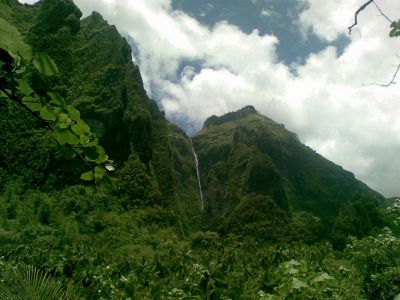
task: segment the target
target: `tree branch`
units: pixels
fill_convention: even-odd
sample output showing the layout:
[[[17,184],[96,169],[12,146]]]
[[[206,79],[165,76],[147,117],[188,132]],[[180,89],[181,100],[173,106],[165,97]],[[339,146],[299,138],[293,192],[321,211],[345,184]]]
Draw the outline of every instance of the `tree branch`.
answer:
[[[380,13],[388,22],[393,23],[393,22],[382,10],[374,1],[375,0],[369,0],[358,9],[355,14],[355,20],[353,24],[349,27],[348,26],[349,34],[351,34],[353,29],[358,23],[358,17],[359,13],[372,3],[374,4],[379,11]]]
[[[358,9],[355,14],[355,20],[353,24],[349,27],[348,26],[349,34],[351,34],[352,30],[358,23],[358,14],[363,10],[369,5],[375,1],[373,0],[369,0]]]
[[[390,23],[394,23],[393,22],[386,14],[385,15],[379,6],[373,1],[373,3],[379,11],[383,17],[385,17]]]
[[[31,114],[35,119],[39,120],[43,127],[47,128],[51,131],[53,131],[53,128],[49,122],[48,122],[35,112],[23,103],[23,101],[16,96],[12,94],[11,94],[6,90],[2,88],[1,87],[0,91],[4,93],[8,98],[15,102]],[[85,159],[82,155],[82,154],[77,151],[72,147],[71,148],[71,149],[78,158],[87,166],[91,168],[93,168],[92,167]],[[60,145],[56,139],[52,138],[58,145]]]
[[[17,103],[21,106],[33,116],[35,117],[35,119],[39,120],[44,127],[52,131],[53,129],[51,125],[45,120],[40,117],[37,113],[33,111],[21,101],[18,97],[14,95],[9,93],[8,91],[4,89],[0,89],[7,97]]]
[[[388,86],[396,84],[395,80],[400,70],[400,63],[397,67],[395,72],[390,82],[386,84],[380,84],[374,83],[363,85],[366,86],[370,86],[372,85],[384,87],[390,87]]]

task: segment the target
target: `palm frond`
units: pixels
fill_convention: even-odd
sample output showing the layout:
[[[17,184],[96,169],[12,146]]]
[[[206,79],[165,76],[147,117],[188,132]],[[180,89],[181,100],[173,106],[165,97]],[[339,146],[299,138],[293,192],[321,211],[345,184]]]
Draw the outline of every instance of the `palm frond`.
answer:
[[[25,266],[21,268],[8,268],[0,271],[0,300],[62,300],[67,299],[65,292],[60,282],[54,279],[47,273],[38,269],[38,268],[31,266]]]

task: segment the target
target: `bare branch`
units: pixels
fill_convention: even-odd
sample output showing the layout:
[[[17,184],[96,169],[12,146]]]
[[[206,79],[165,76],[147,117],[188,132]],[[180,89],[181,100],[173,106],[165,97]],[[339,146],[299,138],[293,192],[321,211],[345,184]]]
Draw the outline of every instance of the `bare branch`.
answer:
[[[349,27],[348,26],[349,34],[351,34],[353,29],[358,23],[358,17],[359,13],[372,3],[373,3],[380,13],[386,20],[392,24],[393,22],[382,10],[374,1],[375,0],[370,0],[365,3],[356,11],[355,16],[355,20],[353,24]],[[385,84],[379,84],[375,83],[367,84],[363,84],[363,86],[370,86],[372,85],[384,87],[388,87],[392,85],[396,84],[395,80],[397,76],[400,71],[400,64],[396,66],[396,70],[394,73],[392,78],[389,83]]]
[[[355,19],[354,24],[352,24],[349,28],[348,26],[349,34],[351,34],[353,27],[355,27],[358,23],[358,14],[363,10],[369,5],[375,1],[373,0],[369,0],[358,9],[355,14]]]
[[[373,1],[373,3],[379,11],[383,17],[385,17],[390,23],[394,23],[393,22],[386,14],[385,15],[379,6]]]
[[[395,72],[390,82],[386,84],[378,84],[374,83],[363,85],[366,86],[370,86],[372,85],[384,87],[390,87],[388,86],[396,84],[395,80],[400,70],[400,63],[397,67]]]
[[[369,0],[358,9],[355,14],[355,20],[353,24],[349,27],[348,26],[349,34],[351,34],[353,29],[358,23],[358,14],[362,11],[368,6],[372,3],[374,4],[379,11],[380,13],[388,22],[393,23],[393,22],[382,10],[374,1],[375,0]]]

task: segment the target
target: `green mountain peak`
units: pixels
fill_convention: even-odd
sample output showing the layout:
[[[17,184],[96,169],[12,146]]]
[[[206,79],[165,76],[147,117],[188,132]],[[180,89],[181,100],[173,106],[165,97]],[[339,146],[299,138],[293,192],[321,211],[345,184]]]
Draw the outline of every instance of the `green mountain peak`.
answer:
[[[307,211],[317,216],[330,218],[338,214],[341,207],[357,195],[382,199],[382,196],[370,189],[366,185],[354,178],[353,174],[323,157],[310,148],[300,142],[296,134],[285,129],[284,125],[277,123],[265,116],[258,114],[254,108],[248,106],[240,110],[218,117],[213,117],[207,120],[204,127],[193,139],[194,145],[199,157],[200,172],[205,198],[206,210],[209,217],[217,219],[221,216],[227,216],[247,198],[255,196],[269,197],[280,208],[289,213],[300,211]]]
[[[223,123],[238,119],[246,116],[250,114],[256,114],[258,113],[254,106],[248,105],[234,112],[230,112],[219,117],[214,115],[213,115],[205,120],[204,124],[204,128],[214,125],[219,125]]]

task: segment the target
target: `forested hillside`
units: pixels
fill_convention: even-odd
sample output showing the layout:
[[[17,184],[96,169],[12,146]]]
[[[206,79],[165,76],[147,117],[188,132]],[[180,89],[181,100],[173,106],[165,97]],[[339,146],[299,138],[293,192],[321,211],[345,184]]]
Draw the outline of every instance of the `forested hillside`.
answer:
[[[325,159],[314,151],[300,142],[297,135],[286,130],[282,124],[278,124],[268,118],[257,113],[254,107],[248,106],[236,112],[229,113],[220,117],[213,116],[206,120],[204,128],[194,138],[194,144],[199,154],[200,170],[206,202],[207,218],[213,220],[225,216],[235,224],[229,224],[230,228],[245,225],[238,222],[236,214],[242,215],[247,207],[249,199],[265,197],[267,202],[271,200],[274,205],[281,210],[290,214],[295,214],[301,211],[310,214],[310,218],[319,219],[322,232],[326,234],[332,231],[339,212],[354,202],[362,201],[366,205],[373,205],[383,201],[382,196],[368,188],[366,185],[355,179],[353,174]],[[367,219],[371,222],[366,228],[381,224],[379,217],[370,215]],[[363,233],[367,234],[369,229],[365,229]],[[252,215],[252,221],[257,222]]]
[[[350,173],[319,155],[301,143],[297,136],[249,106],[223,116],[209,118],[200,132],[190,139],[183,130],[167,120],[154,101],[146,95],[138,66],[132,62],[131,50],[126,40],[96,12],[84,19],[72,0],[44,0],[32,6],[19,4],[16,0],[0,0],[0,45],[2,49],[0,83],[0,299],[186,299],[393,299],[400,291],[400,253],[399,228],[400,206],[394,199],[388,206],[383,197],[359,181]],[[79,116],[96,135],[107,156],[97,161],[65,153],[65,144],[75,151],[71,140],[60,144],[49,129],[40,120],[45,115],[41,110],[38,119],[23,106],[25,99],[14,91],[29,90],[31,99],[51,102],[49,95],[57,95],[64,99],[69,110],[61,123],[60,115],[53,120],[63,130],[74,129]],[[28,47],[35,57],[50,56],[58,72],[37,74],[42,68],[35,62],[25,65],[34,68],[23,88],[18,76],[23,72],[16,67]],[[97,181],[101,166],[112,184]],[[82,175],[90,172],[93,167],[95,182]],[[196,158],[200,167],[196,171]]]

